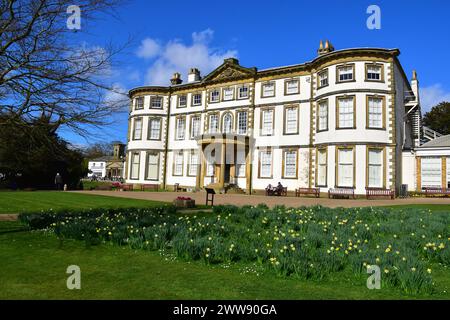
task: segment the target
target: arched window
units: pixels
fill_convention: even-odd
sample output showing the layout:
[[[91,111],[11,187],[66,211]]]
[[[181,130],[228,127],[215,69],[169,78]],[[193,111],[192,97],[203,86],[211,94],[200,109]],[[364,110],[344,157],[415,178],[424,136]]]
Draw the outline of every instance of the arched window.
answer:
[[[232,121],[232,116],[230,113],[226,113],[223,117],[222,130],[223,133],[231,133],[233,128]]]

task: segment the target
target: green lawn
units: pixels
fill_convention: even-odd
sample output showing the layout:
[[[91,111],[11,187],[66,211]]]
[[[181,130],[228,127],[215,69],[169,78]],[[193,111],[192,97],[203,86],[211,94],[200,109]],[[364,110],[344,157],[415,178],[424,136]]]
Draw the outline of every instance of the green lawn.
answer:
[[[50,209],[56,210],[61,209],[82,209],[102,207],[103,208],[128,207],[145,207],[164,204],[161,202],[132,199],[94,195],[52,191],[35,191],[31,192],[0,192],[0,214],[10,213],[33,212]]]
[[[450,280],[447,270],[436,266],[433,271],[437,284],[437,293],[431,296],[427,295],[409,296],[392,289],[368,290],[365,284],[366,279],[354,280],[352,276],[344,274],[325,282],[313,281],[301,281],[290,278],[280,278],[269,272],[258,276],[252,272],[246,274],[246,266],[237,264],[227,268],[219,266],[207,266],[201,263],[180,261],[161,256],[157,253],[109,245],[103,245],[87,248],[82,241],[66,240],[61,248],[55,235],[42,232],[19,231],[20,224],[16,222],[0,222],[0,259],[2,263],[0,299],[417,299],[450,299]],[[81,290],[67,290],[66,285],[66,267],[73,264],[81,267]]]

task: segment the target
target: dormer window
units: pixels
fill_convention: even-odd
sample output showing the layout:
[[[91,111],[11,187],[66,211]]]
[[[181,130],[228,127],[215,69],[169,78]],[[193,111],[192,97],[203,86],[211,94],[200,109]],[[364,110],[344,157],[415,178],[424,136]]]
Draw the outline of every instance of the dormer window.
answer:
[[[211,103],[215,102],[219,102],[220,98],[220,91],[217,89],[215,89],[210,92],[210,101]]]
[[[338,66],[337,69],[337,81],[335,82],[346,82],[353,81],[355,77],[354,76],[354,65],[352,64],[350,65]]]

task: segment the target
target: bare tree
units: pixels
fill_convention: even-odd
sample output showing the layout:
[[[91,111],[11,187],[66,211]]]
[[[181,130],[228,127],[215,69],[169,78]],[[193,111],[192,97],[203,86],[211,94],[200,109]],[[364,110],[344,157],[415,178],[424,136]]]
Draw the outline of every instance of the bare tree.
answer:
[[[46,118],[55,131],[63,125],[82,135],[86,135],[88,126],[100,126],[108,123],[111,113],[123,110],[129,99],[108,83],[107,76],[111,69],[115,57],[123,48],[115,48],[110,44],[105,47],[85,47],[69,42],[75,31],[67,28],[68,6],[75,4],[80,8],[82,21],[84,25],[99,13],[110,11],[118,5],[119,0],[79,0],[75,1],[71,0],[1,0],[0,9],[0,114],[7,115],[1,119],[23,125],[23,123],[33,123],[37,119]],[[115,92],[115,99],[105,99],[108,93]],[[124,99],[117,99],[118,95]]]

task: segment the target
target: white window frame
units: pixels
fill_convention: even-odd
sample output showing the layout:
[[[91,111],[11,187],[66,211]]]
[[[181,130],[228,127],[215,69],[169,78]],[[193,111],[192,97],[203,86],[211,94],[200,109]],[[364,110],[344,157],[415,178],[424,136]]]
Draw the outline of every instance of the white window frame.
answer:
[[[442,158],[437,156],[433,157],[420,157],[421,165],[421,188],[428,187],[435,187],[442,188]]]
[[[133,180],[137,180],[139,179],[140,163],[140,152],[132,152],[131,154],[130,171],[130,179]]]
[[[208,125],[209,123],[208,133],[213,134],[218,133],[219,131],[219,114],[215,113],[213,114],[211,114],[207,117],[209,117]],[[215,119],[215,121],[211,121],[214,119]],[[213,125],[213,124],[215,124],[214,128]]]
[[[188,176],[197,176],[198,167],[199,163],[199,154],[197,150],[191,150],[189,154],[189,161],[188,172]]]
[[[355,66],[352,64],[348,65],[336,66],[337,81],[336,82],[338,83],[351,82],[355,80]]]
[[[274,134],[274,124],[275,110],[273,109],[262,109],[261,112],[261,136],[270,136]]]
[[[329,84],[329,80],[328,69],[326,69],[319,72],[318,73],[318,89],[324,87],[328,86]]]
[[[243,85],[238,87],[238,99],[245,99],[249,97],[249,86],[247,85]],[[242,95],[243,92],[245,92],[245,95]]]
[[[327,131],[328,129],[328,119],[329,111],[328,98],[327,100],[323,100],[318,102],[318,131]]]
[[[173,172],[173,176],[183,176],[184,168],[184,151],[182,150],[177,150],[179,151],[174,151],[174,157]]]
[[[215,103],[220,101],[220,90],[218,89],[214,89],[210,91],[210,103]]]
[[[337,116],[338,114],[337,123],[337,129],[351,129],[355,128],[355,96],[349,96],[347,97],[337,97],[337,110],[338,108]]]
[[[300,80],[298,79],[290,79],[285,81],[285,95],[289,95],[298,94],[300,93]],[[290,84],[294,83],[295,83],[295,87],[290,87]]]
[[[227,88],[223,88],[222,97],[222,101],[230,101],[234,100],[234,87],[229,87]]]
[[[143,118],[141,117],[136,117],[138,118],[134,118],[133,125],[133,140],[142,140],[143,122]],[[141,124],[139,125],[141,126],[137,127],[137,123]]]
[[[259,178],[272,178],[272,151],[271,149],[267,149],[265,150],[260,150],[259,155]]]
[[[267,82],[269,83],[265,83],[261,84],[261,97],[264,98],[271,97],[275,97],[276,85],[276,83],[274,82]],[[267,90],[268,87],[272,87],[272,89],[271,90]]]
[[[381,97],[368,96],[367,99],[367,128],[372,129],[383,129],[384,127],[384,123],[383,119],[384,115],[384,99]]]
[[[159,96],[154,96],[150,97],[150,109],[163,109],[163,97]],[[160,106],[158,107],[154,107],[154,103],[157,101],[159,101],[158,105]]]
[[[285,114],[284,129],[284,133],[285,135],[294,134],[298,134],[299,128],[298,129],[299,123],[299,107],[297,106],[285,106],[285,111],[284,116]],[[289,118],[291,111],[295,115],[295,119]]]
[[[354,148],[338,148],[337,151],[337,187],[354,187],[355,173]],[[341,159],[341,154],[345,152],[350,155],[351,161],[345,161]],[[345,171],[351,174],[348,176],[344,176]],[[345,179],[348,181],[344,182],[344,180]]]
[[[135,110],[140,110],[144,109],[144,97],[136,97],[135,100]]]
[[[191,116],[190,137],[192,139],[201,134],[201,117],[198,115],[195,115]],[[195,125],[195,122],[197,122],[197,125]]]
[[[196,93],[192,94],[192,106],[200,106],[202,103],[202,93]],[[200,101],[196,102],[196,98],[200,98],[198,100]]]
[[[185,139],[186,125],[186,118],[184,117],[177,117],[176,120],[176,133],[175,140],[183,140]]]
[[[226,112],[223,116],[222,121],[222,133],[232,133],[233,131],[233,117],[231,113],[230,112]],[[229,130],[227,130],[226,121],[227,118],[229,118]]]
[[[371,63],[372,64],[366,64],[366,81],[383,82],[383,65],[379,64],[375,64]],[[375,69],[378,69],[378,71],[375,71]],[[375,77],[375,75],[378,75],[378,77]],[[372,67],[372,71],[371,69]]]
[[[368,166],[367,175],[368,175],[367,180],[367,187],[376,188],[383,188],[385,184],[384,181],[384,153],[383,149],[379,148],[368,148],[367,157],[367,168]],[[378,161],[374,162],[373,163],[374,157],[370,155],[376,153],[379,157]],[[375,173],[379,177],[374,177]]]
[[[161,128],[162,120],[161,118],[151,117],[150,116],[148,123],[148,140],[161,140]],[[153,135],[156,131],[157,135],[156,137]],[[156,128],[154,126],[155,123],[157,123]]]
[[[327,185],[327,175],[328,177],[327,171],[328,167],[327,150],[326,148],[324,149],[317,149],[317,171],[316,186],[321,187],[326,187]]]
[[[297,160],[298,155],[298,151],[296,150],[283,150],[283,160],[284,164],[283,169],[283,178],[288,179],[296,179],[297,177],[297,173],[298,167],[297,169],[297,164],[298,158]],[[294,155],[294,158],[292,159],[291,155]],[[288,164],[288,157],[290,162]]]
[[[183,108],[187,107],[187,95],[180,95],[178,101],[178,108]]]
[[[146,175],[145,180],[158,181],[159,181],[159,156],[160,156],[159,152],[147,152],[146,172]],[[156,177],[150,177],[151,168],[149,167],[154,166],[156,167]],[[156,154],[156,162],[150,163],[151,156],[155,156]]]
[[[237,114],[237,134],[241,134],[243,135],[247,134],[248,128],[248,112],[246,111],[238,111]],[[245,118],[244,116],[245,113]]]

